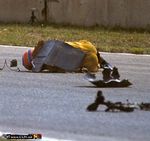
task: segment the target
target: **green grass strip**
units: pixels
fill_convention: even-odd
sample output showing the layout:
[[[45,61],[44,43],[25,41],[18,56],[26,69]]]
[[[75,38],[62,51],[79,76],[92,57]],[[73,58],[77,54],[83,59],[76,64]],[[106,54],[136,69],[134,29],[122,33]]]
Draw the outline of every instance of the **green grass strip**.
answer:
[[[129,29],[127,30],[119,28],[113,28],[113,29],[102,27],[83,27],[59,25],[49,25],[39,24],[35,25],[21,24],[0,24],[0,44],[6,45],[10,45],[25,46],[34,47],[37,43],[39,40],[43,40],[54,39],[65,41],[90,40],[89,41],[91,42],[98,48],[103,52],[117,52],[126,53],[145,54],[150,54],[150,33],[147,31],[143,30]]]

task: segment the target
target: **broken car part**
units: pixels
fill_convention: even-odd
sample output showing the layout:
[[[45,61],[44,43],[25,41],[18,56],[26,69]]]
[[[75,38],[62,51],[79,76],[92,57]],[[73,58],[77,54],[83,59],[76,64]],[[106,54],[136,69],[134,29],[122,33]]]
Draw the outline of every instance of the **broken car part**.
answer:
[[[102,70],[103,80],[98,80],[96,79],[96,75],[88,73],[87,72],[84,78],[86,79],[97,87],[127,87],[133,84],[127,79],[120,80],[119,77],[120,79],[120,75],[118,71],[118,68],[114,67],[112,70],[108,68],[104,68],[103,72]]]
[[[150,111],[150,103],[143,103],[143,102],[139,104],[129,103],[128,99],[127,102],[128,103],[116,102],[106,101],[104,95],[103,97],[102,91],[98,91],[94,102],[87,107],[87,111],[97,111],[98,107],[101,105],[107,106],[106,107],[105,112],[111,112],[109,111],[114,112],[118,111],[123,112],[132,112],[136,109],[148,111]]]

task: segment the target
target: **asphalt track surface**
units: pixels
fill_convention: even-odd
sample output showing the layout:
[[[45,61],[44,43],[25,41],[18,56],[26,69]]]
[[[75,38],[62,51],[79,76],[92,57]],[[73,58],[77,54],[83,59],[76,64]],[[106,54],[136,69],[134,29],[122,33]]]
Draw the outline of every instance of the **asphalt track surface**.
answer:
[[[11,59],[18,59],[18,65],[23,72],[13,72],[6,68],[2,71],[0,71],[0,131],[5,132],[10,132],[19,134],[34,133],[40,133],[45,136],[64,140],[95,141],[150,141],[150,112],[146,111],[134,110],[136,111],[130,113],[118,112],[104,112],[104,109],[99,108],[97,112],[87,112],[86,107],[94,101],[97,91],[102,90],[104,95],[107,99],[115,102],[118,101],[126,102],[126,98],[131,102],[150,102],[150,56],[123,54],[118,54],[100,53],[110,63],[118,67],[121,75],[121,79],[127,78],[134,84],[128,88],[96,88],[86,80],[84,78],[84,74],[78,73],[79,74],[71,73],[32,73],[25,70],[21,64],[21,55],[27,48],[10,47],[0,46],[0,67],[3,66],[4,59],[7,59],[8,63]],[[101,77],[101,72],[98,72],[96,76]]]

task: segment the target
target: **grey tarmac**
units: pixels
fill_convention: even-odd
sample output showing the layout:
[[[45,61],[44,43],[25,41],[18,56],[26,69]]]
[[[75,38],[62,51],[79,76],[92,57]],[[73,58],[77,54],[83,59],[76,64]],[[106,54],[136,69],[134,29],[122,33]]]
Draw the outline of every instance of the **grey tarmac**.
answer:
[[[29,48],[23,47],[15,47],[0,45],[0,67],[3,66],[4,61],[6,58],[8,62],[12,59],[17,59],[19,68],[23,71],[17,73],[6,68],[2,71],[0,71],[0,131],[3,132],[20,133],[24,134],[29,133],[40,133],[47,137],[48,137],[66,140],[89,141],[134,141],[132,140],[141,141],[150,141],[150,112],[136,110],[130,113],[118,112],[105,112],[100,107],[97,112],[87,112],[86,107],[94,101],[97,91],[102,90],[104,95],[107,99],[115,102],[118,101],[126,102],[127,98],[131,102],[150,102],[150,55],[144,55],[123,54],[115,53],[100,53],[104,58],[114,66],[118,67],[122,79],[127,78],[134,84],[128,88],[95,88],[91,83],[84,79],[84,73],[33,73],[29,72],[22,66],[21,61],[23,52]],[[101,71],[96,74],[101,79]]]

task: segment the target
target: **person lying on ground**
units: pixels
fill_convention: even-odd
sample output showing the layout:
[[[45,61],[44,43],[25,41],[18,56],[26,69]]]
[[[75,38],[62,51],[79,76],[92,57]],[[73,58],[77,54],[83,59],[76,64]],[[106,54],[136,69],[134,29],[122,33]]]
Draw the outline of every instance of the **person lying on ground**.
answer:
[[[43,41],[43,40],[38,42],[34,49],[30,49],[23,54],[22,59],[23,66],[27,69],[32,71],[35,72],[40,72],[46,70],[50,72],[81,72],[84,70],[86,70],[90,72],[98,72],[99,68],[100,68],[101,64],[105,63],[105,61],[100,55],[96,48],[91,42],[84,40],[77,41],[73,42],[65,42],[57,40],[53,40]]]

